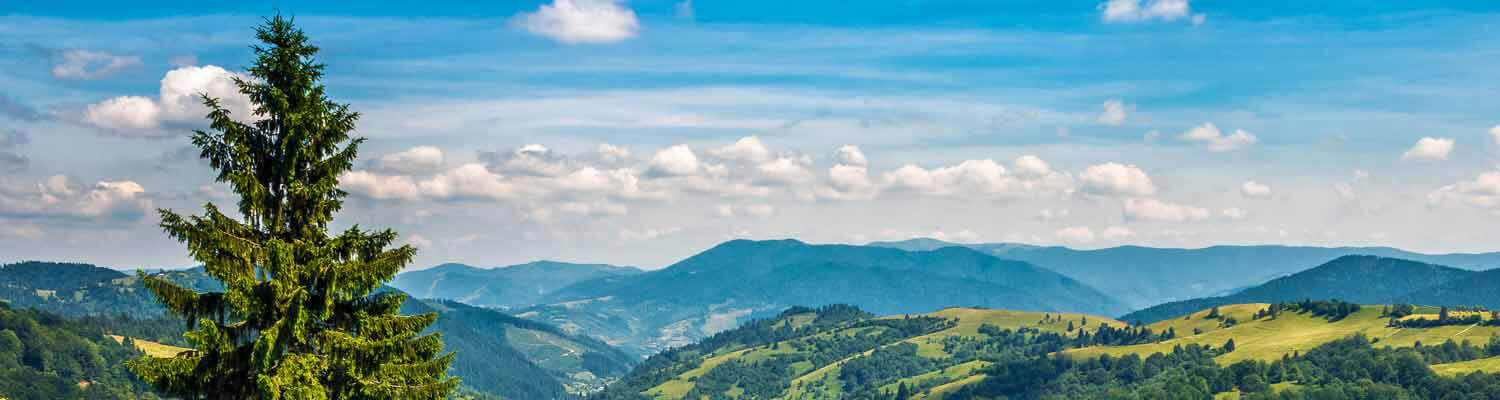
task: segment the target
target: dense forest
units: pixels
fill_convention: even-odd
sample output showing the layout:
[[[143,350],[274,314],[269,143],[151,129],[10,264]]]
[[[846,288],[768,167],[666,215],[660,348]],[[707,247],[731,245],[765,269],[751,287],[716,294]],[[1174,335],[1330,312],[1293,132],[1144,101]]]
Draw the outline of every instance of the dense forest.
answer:
[[[123,366],[126,361],[143,356],[128,339],[118,342],[106,336],[114,322],[128,322],[120,319],[94,320],[76,320],[33,309],[14,309],[0,301],[0,393],[9,398],[22,399],[157,399],[153,390],[140,383]]]

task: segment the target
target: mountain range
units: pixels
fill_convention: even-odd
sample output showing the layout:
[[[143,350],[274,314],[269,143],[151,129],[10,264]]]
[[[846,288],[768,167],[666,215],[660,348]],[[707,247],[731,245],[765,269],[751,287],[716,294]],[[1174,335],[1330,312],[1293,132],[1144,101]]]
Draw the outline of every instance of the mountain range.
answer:
[[[914,239],[898,242],[876,242],[869,245],[913,250],[930,250],[953,246],[967,247],[1001,258],[1028,262],[1057,272],[1089,285],[1117,299],[1134,310],[1173,301],[1224,295],[1313,267],[1346,255],[1369,255],[1403,259],[1470,270],[1486,270],[1500,267],[1500,253],[1448,254],[1426,254],[1385,247],[1317,247],[1268,245],[1246,246],[1217,246],[1194,249],[1161,248],[1126,246],[1092,250],[1082,250],[1053,246],[1038,246],[1005,243],[959,244],[930,239]]]
[[[929,312],[954,305],[1012,308],[1021,310],[1085,312],[1112,315],[1125,312],[1128,308],[1106,295],[1073,279],[1026,262],[1005,260],[967,248],[951,247],[928,251],[909,251],[880,247],[840,245],[813,245],[794,240],[757,241],[735,240],[719,245],[660,270],[584,281],[561,289],[544,297],[543,305],[521,310],[519,316],[549,322],[574,332],[585,332],[644,356],[732,328],[748,318],[777,312],[793,305],[814,306],[842,303],[885,314]]]
[[[418,298],[431,299],[449,299],[476,306],[505,308],[535,305],[547,294],[580,281],[609,277],[632,275],[643,272],[637,268],[598,264],[578,264],[548,261],[538,261],[524,264],[495,268],[481,268],[455,263],[442,264],[428,269],[407,272],[400,274],[388,284]]]

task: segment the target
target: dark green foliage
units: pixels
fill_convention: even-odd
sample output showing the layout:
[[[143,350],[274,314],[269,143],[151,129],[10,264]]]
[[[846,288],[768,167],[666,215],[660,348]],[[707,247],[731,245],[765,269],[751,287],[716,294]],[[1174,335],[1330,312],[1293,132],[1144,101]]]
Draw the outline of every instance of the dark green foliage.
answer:
[[[1467,279],[1479,273],[1453,268],[1399,259],[1365,256],[1345,256],[1296,274],[1272,280],[1228,296],[1191,299],[1157,305],[1121,316],[1122,320],[1140,320],[1150,323],[1218,306],[1235,304],[1292,302],[1308,299],[1318,300],[1337,299],[1363,304],[1376,304],[1396,302],[1414,291],[1423,291],[1433,286]],[[1445,301],[1429,305],[1475,303],[1450,303]]]
[[[141,358],[130,366],[139,377],[164,392],[184,398],[265,399],[443,399],[459,384],[445,374],[453,354],[439,356],[443,346],[437,335],[420,333],[435,321],[437,315],[398,316],[404,295],[372,293],[410,261],[416,250],[409,246],[386,249],[398,238],[394,230],[368,231],[354,227],[330,237],[328,228],[347,194],[337,188],[339,175],[351,169],[361,140],[349,136],[359,115],[328,99],[321,83],[324,67],[314,59],[318,51],[291,21],[278,15],[256,29],[255,61],[248,70],[249,78],[234,81],[253,104],[254,116],[234,116],[215,99],[204,97],[211,130],[196,132],[191,139],[217,174],[216,181],[227,183],[239,197],[237,214],[224,214],[213,204],[204,205],[204,215],[185,217],[169,210],[160,210],[162,229],[185,245],[209,276],[222,283],[224,291],[198,292],[158,275],[139,275],[170,312],[185,319],[193,330],[186,335],[192,350],[171,358]]]
[[[11,308],[0,304],[0,398],[25,399],[153,399],[158,398],[149,387],[135,380],[124,367],[124,363],[142,354],[128,343],[118,343],[106,336],[106,327],[91,323],[72,320],[43,311]]]
[[[1475,274],[1461,279],[1446,282],[1410,292],[1393,300],[1393,302],[1429,305],[1476,305],[1493,309],[1500,309],[1500,269],[1494,269]]]

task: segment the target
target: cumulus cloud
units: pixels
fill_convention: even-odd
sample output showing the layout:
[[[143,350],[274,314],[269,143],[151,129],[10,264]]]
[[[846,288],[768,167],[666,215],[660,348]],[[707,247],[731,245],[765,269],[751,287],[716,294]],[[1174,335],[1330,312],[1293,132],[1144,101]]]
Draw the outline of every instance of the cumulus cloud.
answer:
[[[1127,220],[1161,221],[1172,222],[1190,222],[1208,219],[1212,215],[1208,209],[1171,203],[1155,199],[1145,198],[1131,198],[1124,201],[1123,208],[1124,215]]]
[[[844,145],[838,149],[835,158],[839,164],[851,166],[864,167],[868,166],[868,159],[862,150],[857,145]],[[1500,138],[1500,125],[1495,130],[1497,138]]]
[[[1489,171],[1481,174],[1474,179],[1444,186],[1431,192],[1427,196],[1430,205],[1436,206],[1445,205],[1457,205],[1468,206],[1487,210],[1500,216],[1500,171]]]
[[[607,144],[600,144],[597,150],[598,158],[603,162],[609,164],[615,164],[627,162],[632,159],[632,154],[628,149],[605,143]]]
[[[415,174],[436,172],[442,168],[444,160],[444,154],[441,149],[431,146],[418,146],[401,152],[389,154],[382,156],[373,163],[376,169],[401,173]]]
[[[1241,185],[1240,190],[1241,195],[1248,198],[1269,198],[1272,194],[1271,188],[1267,185],[1261,184],[1254,181],[1246,181]]]
[[[1213,123],[1206,123],[1193,128],[1181,135],[1179,139],[1198,143],[1208,150],[1214,152],[1225,152],[1242,150],[1257,143],[1258,139],[1254,134],[1237,128],[1232,134],[1225,136]]]
[[[199,67],[191,66],[170,70],[161,81],[158,97],[154,99],[140,96],[121,96],[87,106],[81,115],[84,122],[122,136],[145,137],[170,135],[162,129],[175,124],[200,123],[208,112],[199,99],[199,93],[220,99],[222,105],[238,118],[248,120],[253,117],[249,98],[240,93],[233,80],[237,77],[244,79],[244,75],[228,71],[220,67],[211,65]]]
[[[1127,106],[1120,100],[1116,99],[1112,99],[1104,102],[1101,106],[1101,113],[1097,118],[1097,122],[1104,125],[1113,126],[1119,126],[1123,124],[1127,118]]]
[[[1111,162],[1087,167],[1080,176],[1085,192],[1098,195],[1121,196],[1150,196],[1155,194],[1157,190],[1152,180],[1144,171],[1133,165],[1128,165]]]
[[[59,62],[52,68],[51,73],[54,78],[61,79],[78,79],[87,80],[103,78],[127,69],[143,66],[140,56],[115,55],[107,52],[76,49],[64,51],[58,54]]]
[[[1038,212],[1037,218],[1043,221],[1048,221],[1064,219],[1070,216],[1071,214],[1070,210],[1066,209],[1043,209]]]
[[[931,170],[909,164],[881,175],[885,186],[897,190],[906,190],[932,195],[974,194],[997,197],[1039,197],[1071,194],[1073,187],[1073,178],[1068,174],[1052,170],[1047,164],[1034,156],[1021,156],[1015,161],[1015,172],[991,159],[964,161],[956,165],[936,168]]]
[[[526,176],[558,176],[568,173],[571,169],[565,156],[555,152],[540,144],[528,144],[507,152],[480,152],[479,157],[480,161],[486,163],[492,171],[503,174]]]
[[[517,15],[512,21],[517,26],[533,34],[570,44],[587,43],[612,43],[622,41],[636,36],[640,28],[635,12],[623,5],[623,0],[554,0],[549,4],[544,4],[536,11]]]
[[[1349,183],[1344,182],[1334,183],[1333,188],[1335,193],[1341,200],[1346,201],[1356,200],[1358,198],[1353,186]]]
[[[419,234],[413,234],[406,237],[405,242],[408,244],[420,249],[425,248],[429,248],[433,246],[433,242],[430,240]]]
[[[57,175],[35,185],[8,186],[0,187],[0,214],[23,218],[65,218],[97,220],[101,219],[131,221],[138,220],[152,209],[152,202],[143,186],[131,181],[99,181],[91,187],[77,187],[65,176]]]
[[[738,139],[735,143],[716,149],[709,150],[709,154],[715,157],[725,160],[757,163],[767,161],[771,156],[770,150],[755,136],[750,136]]]
[[[789,185],[797,185],[810,183],[816,179],[812,172],[801,161],[786,157],[781,157],[758,166],[757,169],[762,175],[766,181],[774,184]]]
[[[1431,162],[1447,160],[1454,147],[1455,140],[1450,138],[1443,138],[1423,137],[1402,155],[1401,159],[1408,161]]]
[[[622,204],[601,200],[583,201],[566,202],[558,205],[557,209],[561,212],[572,215],[585,216],[622,216],[628,214],[628,207]]]
[[[1134,231],[1126,227],[1118,226],[1111,226],[1105,228],[1100,232],[1099,237],[1104,240],[1109,241],[1121,241],[1132,237],[1136,235]]]
[[[653,175],[662,176],[682,176],[693,175],[699,172],[700,166],[700,160],[688,145],[679,144],[668,147],[657,152],[649,162],[650,171]]]
[[[1140,0],[1111,0],[1100,4],[1097,8],[1101,13],[1101,19],[1106,22],[1137,22],[1153,20],[1174,21],[1190,16],[1191,10],[1189,0],[1148,0],[1144,3]],[[1202,24],[1197,15],[1193,16],[1194,24]]]

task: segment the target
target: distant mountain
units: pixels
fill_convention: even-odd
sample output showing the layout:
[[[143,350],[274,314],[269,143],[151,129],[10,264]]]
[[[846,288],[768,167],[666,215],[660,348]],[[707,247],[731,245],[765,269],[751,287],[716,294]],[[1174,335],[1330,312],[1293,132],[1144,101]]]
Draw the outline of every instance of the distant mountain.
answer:
[[[1218,306],[1234,304],[1291,302],[1305,299],[1320,300],[1337,299],[1356,303],[1369,304],[1391,303],[1413,292],[1426,293],[1430,287],[1468,280],[1482,273],[1400,259],[1371,256],[1344,256],[1314,268],[1249,288],[1229,296],[1211,297],[1166,303],[1130,313],[1119,318],[1124,321],[1155,322]],[[1489,297],[1500,300],[1500,292],[1491,292]],[[1446,302],[1420,302],[1420,304],[1442,305]]]
[[[1468,306],[1477,305],[1492,309],[1500,309],[1500,268],[1470,275],[1461,279],[1457,279],[1411,292],[1396,299],[1396,303],[1429,305]]]
[[[1076,279],[1120,300],[1135,309],[1173,301],[1224,295],[1348,255],[1369,255],[1404,259],[1471,270],[1485,270],[1500,267],[1500,253],[1454,254],[1424,254],[1383,247],[1345,247],[1333,248],[1266,245],[1262,246],[1218,246],[1196,249],[1181,249],[1128,246],[1094,250],[1084,250],[1003,243],[979,244],[956,244],[930,239],[915,239],[899,242],[876,242],[869,245],[913,250],[930,250],[951,246],[965,246],[1002,258],[1029,262]]]
[[[796,305],[811,306],[844,303],[882,314],[920,313],[960,305],[1043,311],[1083,312],[1112,315],[1126,309],[1121,303],[1075,280],[1025,262],[1004,260],[962,247],[913,252],[879,247],[836,245],[812,245],[793,240],[767,241],[729,241],[661,270],[580,282],[544,298],[548,305],[525,309],[519,316],[551,322],[571,331],[588,333],[644,356],[737,326],[739,322]]]
[[[571,334],[545,323],[517,318],[499,311],[440,300],[421,300],[413,298],[404,303],[403,314],[439,312],[439,319],[429,330],[442,334],[446,351],[459,353],[452,365],[452,373],[461,378],[468,389],[515,399],[567,399],[582,393],[597,390],[625,374],[637,360],[632,356],[592,338]],[[136,276],[113,270],[82,264],[42,263],[24,263],[0,267],[0,299],[11,307],[39,309],[71,317],[128,315],[137,318],[159,318],[166,312]],[[156,272],[197,291],[218,291],[223,289],[219,283],[207,276],[202,268]],[[180,331],[164,334],[158,329],[144,329],[156,336],[180,337]],[[151,323],[174,323],[165,319],[156,319]]]
[[[389,284],[419,298],[432,298],[449,299],[477,306],[510,308],[536,304],[544,295],[578,282],[601,278],[639,274],[641,270],[634,268],[600,264],[578,264],[548,261],[539,261],[530,263],[498,268],[479,268],[461,264],[443,264],[429,269],[406,272],[399,275]]]

